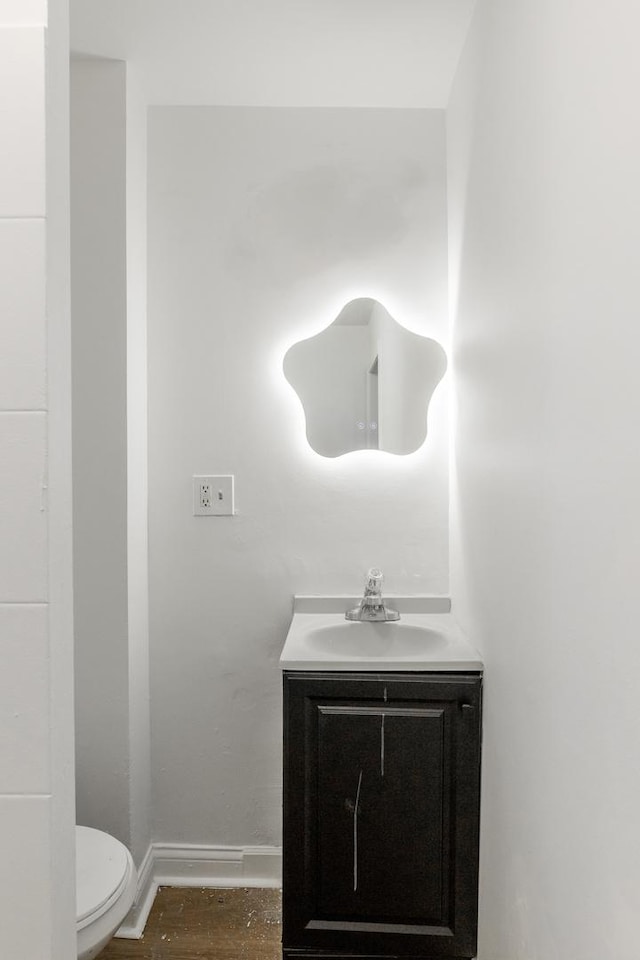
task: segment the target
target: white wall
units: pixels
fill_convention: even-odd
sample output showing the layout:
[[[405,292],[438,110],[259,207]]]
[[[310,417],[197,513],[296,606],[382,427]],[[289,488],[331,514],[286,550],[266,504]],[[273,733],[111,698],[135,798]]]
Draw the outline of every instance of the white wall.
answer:
[[[73,391],[74,579],[77,816],[80,823],[104,829],[130,846],[129,797],[129,709],[128,686],[126,337],[126,83],[125,63],[105,60],[73,60],[71,66],[71,220]]]
[[[134,74],[124,62],[96,58],[71,60],[72,280],[74,475],[74,561],[77,811],[78,821],[113,834],[130,848],[139,864],[150,841],[150,754],[148,664],[146,362],[146,112]]]
[[[5,0],[0,6],[0,89],[9,92],[0,102],[0,125],[3,147],[0,153],[0,505],[0,845],[0,925],[3,954],[15,960],[31,960],[34,956],[65,960],[75,951],[73,829],[73,717],[71,591],[68,276],[68,43],[66,9],[63,2],[16,2]]]
[[[292,343],[325,327],[354,296],[374,296],[411,329],[447,341],[446,215],[444,185],[444,122],[442,112],[193,108],[153,108],[149,115],[149,401],[150,585],[152,656],[152,740],[156,839],[177,842],[244,844],[277,843],[280,837],[281,726],[279,657],[295,593],[360,593],[366,568],[378,563],[386,573],[388,592],[444,593],[448,589],[447,391],[439,389],[432,400],[430,437],[425,447],[407,459],[367,450],[333,460],[321,458],[307,447],[301,405],[282,374],[282,357]],[[236,474],[237,517],[223,519],[191,517],[191,475],[215,472]]]
[[[636,119],[640,69],[636,49],[640,12],[626,2],[573,4],[567,0],[480,0],[448,113],[452,287],[457,395],[456,516],[452,579],[454,603],[483,652],[487,669],[481,885],[480,960],[611,960],[633,954],[640,901],[640,845],[637,682],[640,660],[636,629],[640,535],[640,474],[638,369],[640,365],[638,254],[640,247],[640,134]]]
[[[139,70],[149,104],[443,108],[446,103],[474,0],[290,0],[164,0],[72,0],[72,50],[125,59]]]
[[[137,71],[130,63],[126,66],[126,185],[127,317],[127,569],[129,653],[129,719],[131,848],[136,864],[140,864],[151,839],[151,783],[149,665],[148,547],[147,332],[147,124],[146,105]]]

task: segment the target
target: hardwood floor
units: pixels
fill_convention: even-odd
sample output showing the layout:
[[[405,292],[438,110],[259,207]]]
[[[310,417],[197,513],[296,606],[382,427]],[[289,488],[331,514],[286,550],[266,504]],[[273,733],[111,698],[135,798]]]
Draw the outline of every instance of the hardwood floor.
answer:
[[[99,960],[281,960],[281,895],[279,890],[267,889],[166,888],[159,889],[141,941],[114,939],[99,956]]]

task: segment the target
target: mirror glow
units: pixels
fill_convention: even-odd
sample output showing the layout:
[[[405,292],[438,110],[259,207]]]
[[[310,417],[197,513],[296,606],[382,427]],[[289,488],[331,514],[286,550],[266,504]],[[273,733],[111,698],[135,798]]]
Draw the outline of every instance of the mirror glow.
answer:
[[[444,348],[436,341],[409,331],[394,320],[382,304],[372,298],[357,298],[347,303],[333,323],[320,333],[295,344],[286,352],[283,365],[285,376],[300,398],[305,414],[307,439],[312,449],[324,457],[334,458],[359,450],[374,450],[403,455],[415,452],[424,442],[427,434],[427,411],[433,392],[445,373],[447,362]]]

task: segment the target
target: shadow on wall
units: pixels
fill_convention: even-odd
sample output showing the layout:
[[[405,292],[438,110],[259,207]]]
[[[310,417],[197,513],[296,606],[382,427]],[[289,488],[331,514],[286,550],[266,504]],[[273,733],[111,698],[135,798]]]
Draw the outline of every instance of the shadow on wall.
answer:
[[[338,166],[324,166],[293,173],[249,193],[240,229],[231,241],[228,256],[229,266],[243,272],[248,269],[268,274],[291,273],[293,269],[304,274],[322,272],[346,261],[365,261],[390,242],[400,241],[413,231],[423,218],[425,205],[428,201],[428,184],[420,167],[409,163],[399,174],[396,187],[391,191],[388,178],[380,176],[378,171],[366,171],[343,163]],[[278,248],[274,250],[273,235],[278,235]]]

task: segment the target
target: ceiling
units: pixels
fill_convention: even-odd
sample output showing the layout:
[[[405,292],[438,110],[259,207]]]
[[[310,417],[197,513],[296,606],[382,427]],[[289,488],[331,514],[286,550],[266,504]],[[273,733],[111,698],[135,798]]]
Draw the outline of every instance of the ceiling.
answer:
[[[447,105],[451,85],[476,0],[71,0],[71,44],[74,54],[126,59],[141,78],[149,104],[442,108]]]

